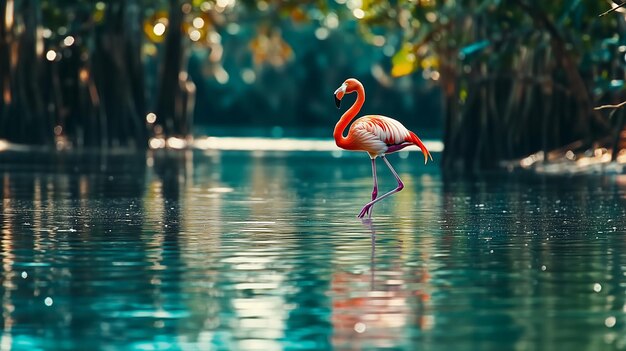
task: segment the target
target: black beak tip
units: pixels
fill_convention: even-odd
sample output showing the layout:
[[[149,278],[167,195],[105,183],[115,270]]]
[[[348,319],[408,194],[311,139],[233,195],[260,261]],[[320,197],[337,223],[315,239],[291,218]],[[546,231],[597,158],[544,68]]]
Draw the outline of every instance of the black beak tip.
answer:
[[[342,101],[335,96],[335,103],[337,108],[340,108],[341,102]]]

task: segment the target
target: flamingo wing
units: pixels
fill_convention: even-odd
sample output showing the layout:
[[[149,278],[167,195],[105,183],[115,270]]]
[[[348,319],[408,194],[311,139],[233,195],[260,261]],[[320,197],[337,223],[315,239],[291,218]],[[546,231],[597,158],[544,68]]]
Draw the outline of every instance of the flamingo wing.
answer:
[[[356,149],[367,151],[371,157],[374,157],[398,151],[410,145],[417,145],[423,152],[426,159],[430,154],[418,137],[399,122],[391,118],[383,116],[370,116],[359,117],[352,125],[348,137],[353,143]]]
[[[378,156],[387,153],[389,147],[406,143],[410,137],[410,132],[399,122],[391,118],[380,116],[365,116],[358,119],[352,124],[348,137],[360,149],[368,152],[372,155]]]

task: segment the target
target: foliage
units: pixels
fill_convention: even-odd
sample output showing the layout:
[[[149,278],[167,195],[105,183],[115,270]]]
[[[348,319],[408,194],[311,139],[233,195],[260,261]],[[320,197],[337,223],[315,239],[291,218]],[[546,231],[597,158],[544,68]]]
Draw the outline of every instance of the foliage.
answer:
[[[224,34],[247,38],[251,65],[256,71],[268,66],[278,68],[293,63],[294,49],[282,30],[284,22],[314,27],[316,39],[323,40],[333,31],[357,31],[365,42],[389,52],[389,75],[396,78],[416,74],[440,85],[444,97],[445,115],[445,167],[489,167],[502,160],[556,147],[581,139],[588,144],[601,141],[612,130],[620,130],[623,117],[611,119],[592,109],[594,105],[623,100],[625,43],[620,32],[625,25],[623,15],[596,17],[608,8],[604,2],[511,0],[346,0],[324,1],[233,0],[85,1],[50,0],[39,2],[9,0],[0,5],[0,97],[0,136],[21,142],[79,145],[145,145],[149,138],[187,137],[191,130],[196,88],[186,72],[189,53],[194,50],[208,52],[202,71],[222,84],[230,79],[224,65]]]
[[[495,165],[499,160],[517,157],[542,149],[547,150],[582,138],[589,144],[602,139],[610,129],[609,121],[591,108],[600,100],[613,100],[623,93],[624,42],[619,29],[624,26],[624,18],[597,18],[608,7],[602,2],[513,0],[399,1],[392,3],[374,0],[363,2],[363,17],[359,23],[364,32],[372,33],[377,30],[402,32],[403,42],[392,59],[391,74],[397,77],[418,72],[427,78],[439,81],[445,95],[446,118],[444,167],[482,168]]]
[[[1,19],[0,28],[0,82],[0,95],[5,96],[0,105],[0,137],[16,142],[42,144],[55,144],[59,147],[88,146],[145,145],[151,137],[162,139],[150,146],[166,145],[162,142],[170,137],[186,138],[191,134],[192,118],[195,102],[195,86],[186,71],[191,51],[207,52],[202,72],[223,85],[230,77],[223,66],[224,48],[221,38],[226,34],[235,36],[248,30],[243,36],[250,37],[248,47],[254,69],[261,70],[264,66],[281,67],[293,61],[293,49],[280,32],[281,24],[285,22],[323,27],[318,36],[327,36],[329,29],[337,28],[338,20],[332,10],[343,6],[319,0],[292,1],[212,0],[161,0],[157,1],[135,0],[86,1],[50,0],[35,2],[11,0],[0,4]]]

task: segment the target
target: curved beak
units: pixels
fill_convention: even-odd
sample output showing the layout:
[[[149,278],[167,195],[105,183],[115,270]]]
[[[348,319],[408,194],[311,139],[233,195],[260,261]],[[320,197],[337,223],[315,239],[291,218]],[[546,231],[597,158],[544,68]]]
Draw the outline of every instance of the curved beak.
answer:
[[[335,98],[335,103],[337,108],[340,108],[341,100],[345,94],[346,93],[347,85],[348,84],[344,83],[334,92]]]

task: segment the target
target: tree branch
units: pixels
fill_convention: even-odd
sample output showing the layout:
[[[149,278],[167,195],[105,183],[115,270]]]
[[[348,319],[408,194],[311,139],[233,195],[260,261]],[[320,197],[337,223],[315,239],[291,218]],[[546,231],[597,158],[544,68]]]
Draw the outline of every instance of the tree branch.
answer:
[[[612,4],[616,6],[614,6],[610,9],[599,15],[598,17],[601,17],[606,15],[617,10],[622,7],[626,6],[626,2],[624,2],[620,4]]]
[[[617,109],[622,107],[626,105],[626,101],[625,101],[615,105],[605,105],[599,106],[594,108],[594,110],[611,109]]]

